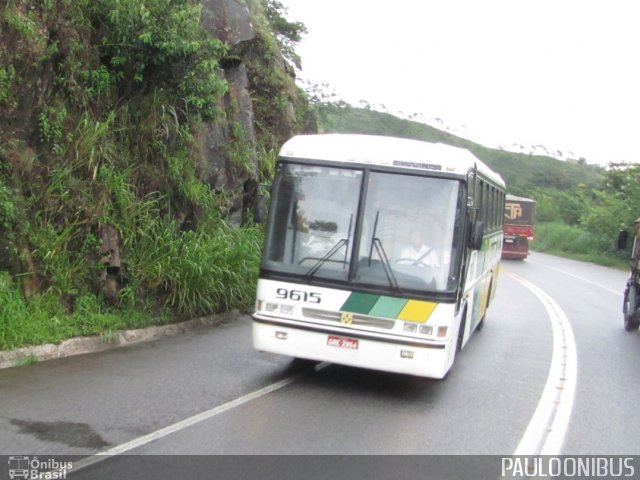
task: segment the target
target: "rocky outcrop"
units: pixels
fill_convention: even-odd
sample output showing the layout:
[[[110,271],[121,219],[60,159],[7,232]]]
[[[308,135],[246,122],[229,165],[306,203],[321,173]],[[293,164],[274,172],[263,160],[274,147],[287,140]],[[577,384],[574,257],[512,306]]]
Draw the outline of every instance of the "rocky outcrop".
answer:
[[[83,255],[78,267],[89,280],[91,290],[101,292],[104,299],[115,302],[128,274],[132,234],[122,227],[121,217],[130,215],[128,202],[145,204],[147,198],[163,198],[162,205],[153,214],[176,223],[178,232],[196,229],[198,220],[206,217],[210,194],[197,180],[215,189],[215,215],[225,212],[234,223],[242,225],[253,208],[260,183],[265,183],[263,158],[273,158],[273,154],[285,140],[304,129],[297,113],[307,102],[295,83],[294,72],[283,56],[264,10],[267,2],[238,0],[202,0],[201,16],[193,4],[172,6],[179,13],[169,25],[184,27],[178,40],[172,32],[162,41],[164,2],[140,2],[139,8],[128,12],[120,1],[97,2],[91,7],[65,2],[38,2],[34,0],[15,0],[0,16],[0,270],[20,276],[27,297],[50,287],[52,274],[41,265],[61,249]],[[202,27],[225,46],[208,40],[198,25],[198,17]],[[207,87],[188,98],[202,83]],[[189,49],[193,45],[203,45],[196,51]],[[154,20],[147,25],[149,10]],[[131,35],[120,42],[118,35]],[[172,48],[162,49],[163,41]]]
[[[202,148],[204,159],[204,180],[217,190],[224,190],[230,198],[229,212],[232,219],[242,224],[243,214],[252,207],[260,180],[257,150],[258,143],[269,143],[269,139],[260,138],[262,132],[256,130],[256,117],[262,114],[256,107],[252,92],[257,92],[261,86],[255,85],[262,76],[260,71],[274,71],[279,73],[281,80],[275,87],[279,90],[264,92],[272,98],[277,96],[286,101],[282,112],[269,112],[268,128],[277,130],[276,142],[283,141],[299,130],[292,99],[299,95],[294,83],[294,73],[278,50],[265,56],[265,44],[251,21],[253,17],[246,3],[241,0],[204,0],[202,25],[214,36],[229,45],[231,54],[220,64],[229,87],[221,107],[225,112],[225,118],[207,126]],[[258,93],[259,100],[265,99]]]
[[[252,22],[252,16],[245,2],[238,0],[203,0],[203,7],[202,24],[212,35],[230,45],[235,45],[241,42],[245,42],[255,38],[256,34]]]

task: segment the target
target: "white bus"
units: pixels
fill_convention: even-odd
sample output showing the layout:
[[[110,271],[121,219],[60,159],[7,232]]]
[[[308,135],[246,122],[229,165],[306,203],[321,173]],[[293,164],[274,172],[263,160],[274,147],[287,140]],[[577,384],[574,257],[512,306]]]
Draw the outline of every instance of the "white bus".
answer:
[[[503,238],[502,227],[505,191],[504,181],[467,150],[439,144],[397,138],[363,135],[330,134],[296,136],[283,145],[276,166],[253,320],[253,341],[255,349],[299,358],[442,379],[452,366],[457,349],[461,349],[482,321],[495,292]]]

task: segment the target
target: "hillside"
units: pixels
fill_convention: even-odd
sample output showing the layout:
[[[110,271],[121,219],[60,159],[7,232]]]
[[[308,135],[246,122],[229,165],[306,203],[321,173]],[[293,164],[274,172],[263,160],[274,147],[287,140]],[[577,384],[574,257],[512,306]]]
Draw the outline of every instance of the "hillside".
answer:
[[[547,156],[530,155],[489,148],[422,123],[396,117],[388,113],[342,105],[324,103],[315,105],[318,112],[319,129],[324,132],[361,133],[389,135],[443,143],[468,149],[492,168],[501,174],[507,183],[509,192],[518,195],[531,196],[537,188],[564,190],[576,188],[580,186],[593,187],[602,182],[604,169],[600,167],[587,164],[583,162],[571,162],[558,160]]]
[[[269,183],[276,150],[291,135],[316,129],[305,94],[294,83],[292,46],[304,25],[285,21],[278,2],[266,0],[14,0],[0,8],[0,349],[119,329],[212,313],[252,305],[262,237],[249,215],[257,193]]]
[[[548,156],[530,155],[489,148],[422,123],[398,118],[390,114],[334,103],[318,102],[314,105],[318,115],[319,129],[324,132],[361,133],[398,136],[448,144],[466,148],[502,175],[506,182],[508,193],[533,198],[537,201],[536,222],[536,237],[531,248],[608,265],[624,266],[629,255],[629,248],[625,251],[617,250],[615,240],[620,229],[630,229],[640,210],[640,199],[637,186],[640,181],[640,165],[612,164],[606,168],[587,164],[583,161],[574,162],[559,160]]]

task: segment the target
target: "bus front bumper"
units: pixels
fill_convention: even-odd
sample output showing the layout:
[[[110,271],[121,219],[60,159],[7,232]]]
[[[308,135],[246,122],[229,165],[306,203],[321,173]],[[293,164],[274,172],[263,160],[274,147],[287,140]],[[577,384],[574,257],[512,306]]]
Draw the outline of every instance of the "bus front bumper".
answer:
[[[262,317],[256,314],[253,317],[253,345],[256,350],[300,358],[397,373],[441,379],[445,376],[453,361],[453,353],[449,345],[444,343],[427,342],[391,336],[381,337],[374,337],[358,331],[349,331],[311,324],[300,325],[273,318]]]

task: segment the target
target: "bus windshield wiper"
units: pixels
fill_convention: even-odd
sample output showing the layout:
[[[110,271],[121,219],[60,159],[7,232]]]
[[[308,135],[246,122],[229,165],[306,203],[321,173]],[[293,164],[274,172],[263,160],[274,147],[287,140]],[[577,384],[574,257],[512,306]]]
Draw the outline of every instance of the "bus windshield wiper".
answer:
[[[339,251],[342,246],[346,246],[344,258],[342,262],[345,267],[347,264],[348,247],[351,237],[351,233],[353,225],[353,214],[351,214],[348,229],[347,238],[342,238],[321,258],[305,273],[304,278],[307,280],[314,276],[324,263],[325,263],[334,255]]]
[[[394,291],[398,292],[400,291],[398,283],[381,240],[376,235],[380,212],[377,211],[371,241],[371,245],[369,259],[369,267],[371,264],[374,247],[381,261],[385,274],[390,285]]]
[[[375,246],[375,248],[381,261],[385,274],[390,285],[394,291],[398,292],[400,291],[398,283],[392,268],[381,241],[378,237],[372,238],[372,250]]]
[[[349,240],[343,238],[338,241],[325,255],[321,258],[305,273],[304,278],[307,280],[314,276],[324,263],[326,263],[333,255],[339,251],[342,246],[348,246]]]

